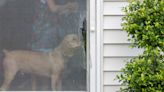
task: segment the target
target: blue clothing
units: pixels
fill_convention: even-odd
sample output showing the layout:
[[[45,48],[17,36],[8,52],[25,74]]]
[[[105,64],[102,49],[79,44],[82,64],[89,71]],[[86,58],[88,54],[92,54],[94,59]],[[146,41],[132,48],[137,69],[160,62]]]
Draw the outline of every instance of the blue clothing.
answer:
[[[33,37],[32,48],[33,50],[44,51],[46,52],[51,50],[57,46],[67,34],[71,34],[72,33],[77,34],[81,37],[82,37],[81,30],[82,25],[85,15],[84,10],[85,12],[85,8],[83,11],[82,8],[79,12],[62,15],[58,15],[58,13],[53,13],[49,11],[47,4],[40,1],[39,3],[38,1],[38,6],[36,8],[36,16],[33,28],[33,33],[34,31]],[[56,3],[62,5],[60,4],[65,4],[69,1],[67,0],[56,0]]]

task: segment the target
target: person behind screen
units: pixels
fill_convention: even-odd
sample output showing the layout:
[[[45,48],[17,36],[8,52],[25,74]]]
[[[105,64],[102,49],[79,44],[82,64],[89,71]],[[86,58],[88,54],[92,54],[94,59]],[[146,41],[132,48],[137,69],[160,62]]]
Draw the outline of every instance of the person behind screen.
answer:
[[[60,40],[61,38],[58,32],[60,28],[61,29],[62,29],[62,25],[60,25],[59,18],[59,16],[64,16],[62,15],[73,13],[77,11],[78,6],[76,2],[68,2],[63,4],[59,4],[56,2],[61,1],[70,1],[68,0],[36,0],[36,7],[35,11],[36,13],[34,17],[33,31],[33,35],[31,44],[32,46],[32,50],[35,50],[47,52],[50,51],[60,43]],[[60,20],[63,21],[65,20]]]

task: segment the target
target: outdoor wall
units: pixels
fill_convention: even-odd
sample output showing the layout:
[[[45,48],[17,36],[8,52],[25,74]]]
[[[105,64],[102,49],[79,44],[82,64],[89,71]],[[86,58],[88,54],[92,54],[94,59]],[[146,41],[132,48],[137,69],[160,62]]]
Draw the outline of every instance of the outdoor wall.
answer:
[[[129,47],[131,43],[127,41],[128,37],[127,38],[127,33],[121,30],[121,22],[122,22],[121,18],[125,15],[121,10],[124,6],[128,5],[128,2],[125,0],[104,0],[103,3],[103,91],[106,92],[115,92],[120,88],[120,84],[119,82],[114,80],[116,77],[116,75],[121,73],[120,70],[125,64],[126,63],[125,60],[133,57],[137,56],[138,53],[141,53],[141,50],[136,49],[132,49]]]

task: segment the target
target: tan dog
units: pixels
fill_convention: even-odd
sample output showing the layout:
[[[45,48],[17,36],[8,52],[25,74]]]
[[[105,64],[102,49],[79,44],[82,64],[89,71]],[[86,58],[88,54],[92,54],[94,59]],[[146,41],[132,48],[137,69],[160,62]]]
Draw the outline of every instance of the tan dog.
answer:
[[[51,52],[47,53],[30,51],[19,50],[11,51],[4,50],[5,56],[3,64],[4,70],[4,81],[0,89],[1,90],[8,90],[9,87],[17,72],[20,71],[26,73],[30,73],[39,75],[44,76],[50,77],[51,79],[51,84],[52,90],[61,90],[61,82],[60,80],[62,71],[64,70],[65,64],[68,60],[71,56],[72,57],[76,48],[80,47],[80,41],[77,35],[73,34],[69,34],[69,36],[68,34],[57,48],[56,48]]]

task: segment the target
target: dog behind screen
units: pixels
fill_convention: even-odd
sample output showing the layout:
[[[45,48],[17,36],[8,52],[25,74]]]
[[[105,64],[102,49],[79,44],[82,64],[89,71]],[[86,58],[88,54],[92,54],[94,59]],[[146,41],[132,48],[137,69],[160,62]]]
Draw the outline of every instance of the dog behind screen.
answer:
[[[4,80],[0,90],[4,91],[9,89],[9,87],[17,72],[20,71],[26,73],[36,74],[39,75],[49,77],[51,78],[51,84],[52,90],[61,90],[61,75],[64,69],[65,65],[69,58],[73,56],[77,48],[81,47],[79,46],[81,45],[80,40],[77,35],[73,34],[68,34],[70,35],[67,35],[59,45],[59,46],[54,49],[53,51],[46,53],[42,52],[28,51],[22,50],[18,50],[10,51],[4,50],[5,57],[4,58],[3,64],[4,70]]]

